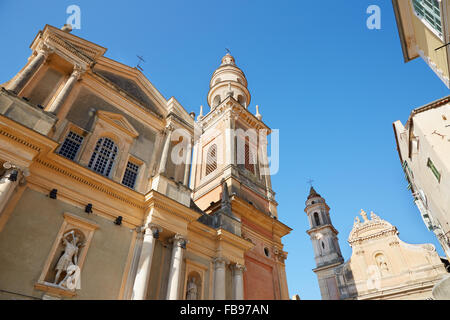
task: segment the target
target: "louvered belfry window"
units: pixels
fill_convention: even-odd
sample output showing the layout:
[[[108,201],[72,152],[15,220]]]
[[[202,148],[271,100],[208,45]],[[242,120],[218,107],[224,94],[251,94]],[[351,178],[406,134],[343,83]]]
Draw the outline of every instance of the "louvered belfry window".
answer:
[[[210,146],[207,153],[206,170],[206,175],[210,174],[211,173],[217,169],[217,148],[216,144],[214,144]]]
[[[105,176],[109,177],[116,158],[118,152],[118,148],[112,140],[108,138],[100,138],[97,143],[88,165],[89,168],[96,172]]]
[[[253,161],[253,155],[250,149],[250,146],[248,136],[245,141],[245,168],[254,174],[255,172],[254,164],[252,163]]]

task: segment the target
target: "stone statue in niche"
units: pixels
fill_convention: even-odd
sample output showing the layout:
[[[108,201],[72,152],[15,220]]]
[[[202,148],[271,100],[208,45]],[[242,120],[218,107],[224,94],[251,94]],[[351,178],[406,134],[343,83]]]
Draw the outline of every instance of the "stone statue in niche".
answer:
[[[63,255],[59,259],[57,264],[55,268],[57,272],[55,277],[54,284],[72,290],[80,288],[80,269],[77,264],[78,264],[78,256],[79,248],[84,244],[80,241],[81,236],[77,235],[74,230],[73,230],[64,234],[62,241],[65,248]],[[58,282],[59,278],[64,271],[66,274],[62,281]]]
[[[198,288],[196,282],[196,278],[194,277],[192,277],[188,283],[187,287],[187,291],[186,300],[197,300],[198,298]]]
[[[389,273],[389,269],[385,258],[384,255],[380,254],[376,256],[376,261],[378,266],[380,270],[383,275]]]

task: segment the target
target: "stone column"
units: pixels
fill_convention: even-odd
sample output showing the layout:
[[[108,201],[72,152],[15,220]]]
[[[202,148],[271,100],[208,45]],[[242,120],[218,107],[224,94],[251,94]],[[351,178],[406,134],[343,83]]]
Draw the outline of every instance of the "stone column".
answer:
[[[48,112],[52,112],[50,113],[56,114],[58,110],[64,102],[70,92],[82,73],[82,69],[76,66],[75,67],[69,78],[66,82],[64,86],[58,94],[50,106],[45,110]]]
[[[244,300],[244,288],[243,277],[243,273],[245,269],[245,266],[239,264],[235,264],[233,267],[233,299],[236,300]]]
[[[133,288],[132,300],[144,300],[146,297],[151,268],[154,249],[156,241],[159,237],[159,233],[162,231],[161,227],[157,226],[153,224],[150,224],[146,227],[145,227],[143,243],[139,260],[137,272]]]
[[[19,169],[13,165],[7,163],[4,164],[5,169],[7,169],[6,173],[0,178],[0,213],[2,212],[12,195],[15,189],[19,183],[19,180],[21,173]]]
[[[163,150],[162,155],[158,173],[159,171],[160,175],[161,173],[165,173],[170,145],[173,128],[172,126],[168,126],[166,129],[167,133]]]
[[[32,76],[43,63],[46,59],[48,57],[49,51],[41,49],[37,51],[37,55],[33,57],[31,61],[18,75],[8,86],[7,89],[12,91],[18,94]]]
[[[189,175],[191,164],[192,143],[192,141],[191,140],[191,142],[187,147],[187,154],[185,164],[184,181],[184,185],[188,187],[189,179]]]
[[[173,245],[171,263],[168,282],[167,296],[167,300],[175,300],[179,299],[179,287],[181,275],[181,270],[183,258],[183,251],[186,247],[187,240],[184,236],[177,234],[173,239]]]
[[[215,266],[214,275],[214,300],[225,300],[226,296],[226,286],[225,279],[226,269],[225,271],[226,264],[226,260],[222,258],[216,258],[214,261]]]

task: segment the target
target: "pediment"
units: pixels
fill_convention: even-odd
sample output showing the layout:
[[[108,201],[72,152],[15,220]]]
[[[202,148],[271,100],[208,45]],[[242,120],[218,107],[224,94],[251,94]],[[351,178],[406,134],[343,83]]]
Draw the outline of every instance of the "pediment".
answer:
[[[43,43],[57,51],[63,56],[75,61],[81,61],[88,65],[92,63],[106,52],[106,48],[100,46],[91,42],[76,36],[71,33],[65,32],[55,27],[48,25],[46,25],[42,33]],[[39,42],[39,38],[37,36],[32,46],[35,45]]]
[[[121,131],[134,138],[136,138],[139,134],[139,133],[130,123],[123,115],[115,113],[104,111],[98,111],[97,114],[98,117]]]
[[[148,92],[145,88],[145,86],[141,84],[141,80],[138,76],[134,74],[136,72],[131,68],[126,66],[122,66],[128,68],[130,73],[124,74],[116,69],[114,68],[109,68],[105,64],[100,67],[96,67],[94,70],[95,73],[108,81],[127,93],[129,96],[135,100],[146,109],[150,111],[160,117],[162,117],[166,112],[166,110],[162,109],[156,101],[154,101],[159,99],[152,98],[152,94]],[[162,101],[164,105],[166,102],[164,98],[160,97]]]

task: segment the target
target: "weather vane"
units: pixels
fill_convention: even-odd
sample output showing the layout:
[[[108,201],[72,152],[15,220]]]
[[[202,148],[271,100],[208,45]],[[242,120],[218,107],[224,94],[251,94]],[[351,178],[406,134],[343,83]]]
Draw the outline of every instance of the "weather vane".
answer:
[[[227,48],[225,48],[227,52],[227,53],[231,54],[231,51]]]
[[[312,185],[314,181],[315,180],[312,180],[311,178],[307,180],[307,182],[312,188]]]
[[[137,56],[139,60],[139,62],[136,67],[141,71],[145,71],[144,70],[140,65],[142,61],[143,62],[145,63],[145,62],[144,58],[138,55]]]

